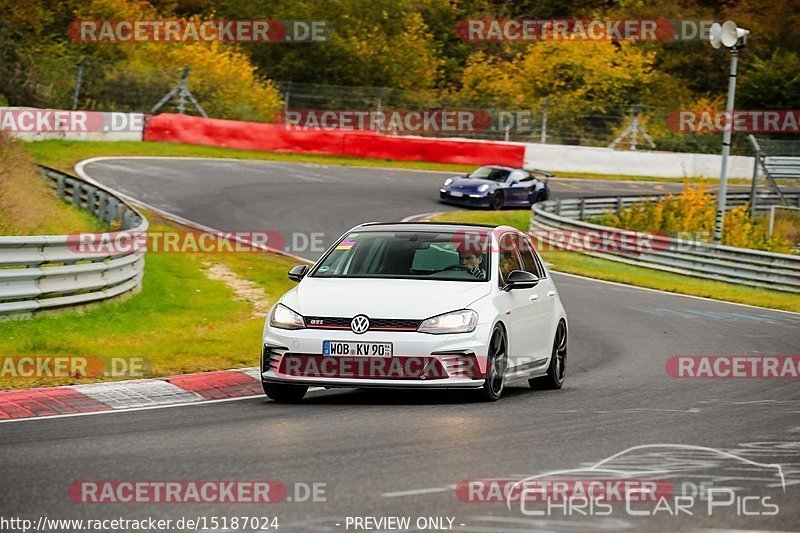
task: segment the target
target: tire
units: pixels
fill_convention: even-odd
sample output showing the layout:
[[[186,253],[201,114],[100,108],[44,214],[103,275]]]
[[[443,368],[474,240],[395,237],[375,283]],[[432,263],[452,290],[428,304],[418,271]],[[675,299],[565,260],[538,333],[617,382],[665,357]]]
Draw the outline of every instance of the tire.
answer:
[[[490,197],[490,201],[489,205],[492,210],[499,210],[503,208],[505,199],[503,191],[497,191]]]
[[[567,346],[567,332],[566,323],[562,320],[558,325],[555,337],[551,359],[547,369],[547,375],[542,377],[529,379],[529,385],[534,389],[553,390],[557,390],[562,388],[564,382],[566,370]]]
[[[549,199],[549,192],[545,189],[541,189],[536,195],[534,202],[535,203],[546,201]]]
[[[286,403],[295,403],[301,401],[310,387],[303,385],[297,385],[262,381],[262,385],[265,395],[269,398],[277,402]]]
[[[480,391],[481,399],[485,401],[497,401],[502,395],[505,383],[505,374],[508,363],[508,355],[506,335],[500,326],[496,326],[491,335],[488,349],[487,374],[483,385]]]

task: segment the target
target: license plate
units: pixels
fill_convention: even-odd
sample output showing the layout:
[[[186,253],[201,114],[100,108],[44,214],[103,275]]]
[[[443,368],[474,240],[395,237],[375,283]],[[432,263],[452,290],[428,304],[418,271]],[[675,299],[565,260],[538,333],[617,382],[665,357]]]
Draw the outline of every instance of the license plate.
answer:
[[[463,197],[464,195],[463,193],[459,192],[450,192],[451,196],[456,197]]]
[[[370,342],[354,342],[332,341],[323,341],[323,356],[337,356],[392,357],[392,343]]]

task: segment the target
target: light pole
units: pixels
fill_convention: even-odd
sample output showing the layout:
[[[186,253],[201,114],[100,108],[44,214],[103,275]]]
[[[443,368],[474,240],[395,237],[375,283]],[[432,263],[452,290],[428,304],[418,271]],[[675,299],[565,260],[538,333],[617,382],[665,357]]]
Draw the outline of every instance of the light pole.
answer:
[[[733,21],[727,21],[721,25],[717,22],[711,25],[709,38],[711,45],[716,49],[725,46],[731,53],[731,60],[726,108],[727,121],[723,133],[723,143],[721,169],[715,225],[713,240],[715,244],[719,244],[722,236],[724,216],[726,210],[727,178],[728,162],[734,118],[733,114],[737,73],[737,62],[739,49],[745,47],[749,30],[738,28]]]

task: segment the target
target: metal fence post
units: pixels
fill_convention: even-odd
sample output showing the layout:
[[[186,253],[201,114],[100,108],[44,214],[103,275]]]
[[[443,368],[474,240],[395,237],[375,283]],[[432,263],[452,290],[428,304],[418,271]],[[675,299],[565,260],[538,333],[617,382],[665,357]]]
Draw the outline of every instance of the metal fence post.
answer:
[[[750,195],[750,208],[749,206],[751,220],[755,217],[757,180],[758,170],[761,154],[760,146],[754,136],[751,133],[748,138],[755,150],[755,156]]]
[[[79,63],[78,62],[77,68],[76,83],[73,95],[72,104],[72,110],[77,110],[78,106],[78,102],[80,94],[82,83],[83,74],[84,68],[89,59],[89,55],[85,55]]]
[[[64,177],[62,176],[57,176],[56,179],[56,191],[59,198],[63,200],[65,195],[65,186]]]
[[[380,116],[381,114],[383,97],[386,90],[387,89],[383,86],[380,90],[376,100],[376,116]],[[378,130],[377,127],[377,123],[376,126],[376,131]],[[372,126],[369,128],[372,129]]]
[[[541,132],[540,141],[542,144],[546,144],[547,138],[547,121],[548,109],[550,102],[550,97],[547,97],[543,105],[542,114]]]
[[[106,213],[108,205],[108,195],[103,191],[98,191],[98,196],[99,198],[98,203],[98,207],[96,215],[99,220],[104,221],[106,220]]]

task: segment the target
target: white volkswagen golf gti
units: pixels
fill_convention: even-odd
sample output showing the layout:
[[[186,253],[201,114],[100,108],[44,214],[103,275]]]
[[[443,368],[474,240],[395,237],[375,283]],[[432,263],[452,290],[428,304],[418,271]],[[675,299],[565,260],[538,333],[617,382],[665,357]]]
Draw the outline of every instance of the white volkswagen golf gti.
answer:
[[[368,223],[349,230],[311,267],[302,264],[291,269],[288,276],[299,284],[281,297],[268,315],[263,334],[261,373],[265,395],[277,401],[300,401],[310,386],[336,387],[443,388],[475,389],[487,401],[499,399],[507,383],[526,379],[532,388],[560,389],[564,381],[567,350],[567,318],[552,279],[528,236],[512,227],[432,223]]]

